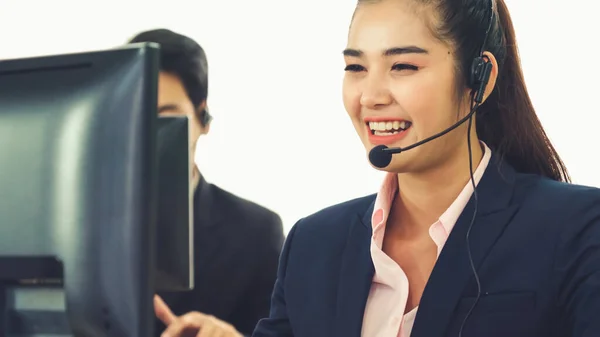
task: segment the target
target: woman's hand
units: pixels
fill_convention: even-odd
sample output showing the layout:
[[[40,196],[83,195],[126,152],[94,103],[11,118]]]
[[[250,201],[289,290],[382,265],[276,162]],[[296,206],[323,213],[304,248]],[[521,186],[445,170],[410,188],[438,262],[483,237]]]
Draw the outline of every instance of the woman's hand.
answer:
[[[199,312],[191,312],[181,316],[177,317],[159,296],[155,295],[154,300],[155,315],[168,327],[160,337],[243,337],[232,325],[213,316],[204,314]]]

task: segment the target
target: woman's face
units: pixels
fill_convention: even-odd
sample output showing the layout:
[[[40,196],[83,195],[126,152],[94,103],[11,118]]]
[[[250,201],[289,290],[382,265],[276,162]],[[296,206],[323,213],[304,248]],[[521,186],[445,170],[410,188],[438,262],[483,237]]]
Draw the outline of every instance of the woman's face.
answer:
[[[449,127],[468,112],[469,104],[467,92],[462,99],[457,98],[455,83],[455,60],[449,45],[434,37],[429,27],[433,27],[434,12],[428,9],[415,7],[411,0],[385,0],[377,3],[359,4],[349,31],[347,48],[344,52],[346,67],[343,89],[344,105],[367,151],[380,144],[390,147],[405,147],[435,134]],[[466,143],[466,123],[455,130],[431,142],[394,156],[386,171],[401,173],[411,172],[416,173],[438,166],[450,158]]]

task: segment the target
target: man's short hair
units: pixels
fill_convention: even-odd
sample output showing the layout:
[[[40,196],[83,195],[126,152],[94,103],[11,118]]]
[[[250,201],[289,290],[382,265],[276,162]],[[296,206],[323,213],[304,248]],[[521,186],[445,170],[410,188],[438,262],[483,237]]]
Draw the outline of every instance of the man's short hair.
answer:
[[[209,124],[212,118],[206,109],[200,109],[200,105],[207,99],[208,91],[208,68],[206,56],[204,50],[197,42],[190,38],[167,29],[157,29],[142,32],[131,39],[128,43],[151,42],[156,43],[160,45],[160,63],[161,71],[175,75],[181,80],[188,96],[197,112],[197,116],[204,127]]]

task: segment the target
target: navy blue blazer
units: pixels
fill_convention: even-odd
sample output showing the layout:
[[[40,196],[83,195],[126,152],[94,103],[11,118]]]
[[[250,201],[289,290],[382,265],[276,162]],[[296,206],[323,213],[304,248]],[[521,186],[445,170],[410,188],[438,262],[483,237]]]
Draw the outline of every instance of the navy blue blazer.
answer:
[[[520,174],[496,156],[493,157],[478,186],[478,214],[470,235],[471,249],[482,287],[482,296],[463,329],[462,337],[600,337],[600,189],[556,182],[533,175]],[[253,333],[253,337],[360,337],[364,310],[375,270],[370,257],[371,220],[375,194],[328,208],[299,221],[289,233],[281,257],[269,317],[260,321]],[[471,199],[456,224],[441,253],[423,293],[411,337],[457,337],[459,329],[477,294],[477,288],[467,253],[466,234],[473,212],[475,202]]]

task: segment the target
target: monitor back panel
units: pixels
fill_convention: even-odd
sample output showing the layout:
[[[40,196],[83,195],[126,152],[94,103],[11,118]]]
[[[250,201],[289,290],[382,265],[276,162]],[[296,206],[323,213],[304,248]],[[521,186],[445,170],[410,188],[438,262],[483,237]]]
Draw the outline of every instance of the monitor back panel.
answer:
[[[152,316],[153,259],[156,193],[156,116],[158,61],[158,50],[155,46],[145,45],[98,52],[5,61],[0,62],[0,188],[3,196],[0,200],[0,255],[3,259],[35,257],[53,258],[62,264],[67,312],[73,333],[83,336],[104,336],[109,326],[111,336],[141,336],[149,333],[147,319]]]

